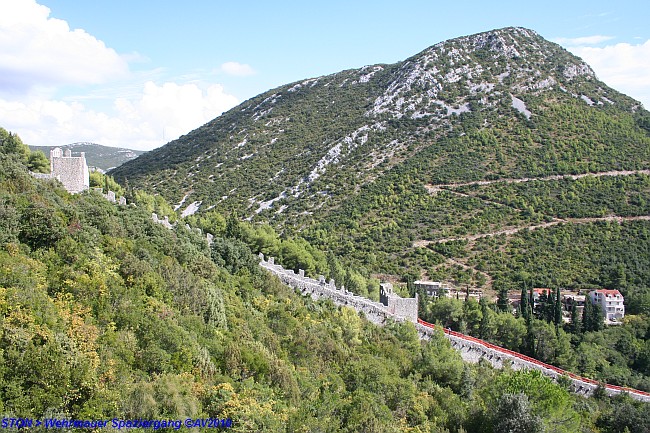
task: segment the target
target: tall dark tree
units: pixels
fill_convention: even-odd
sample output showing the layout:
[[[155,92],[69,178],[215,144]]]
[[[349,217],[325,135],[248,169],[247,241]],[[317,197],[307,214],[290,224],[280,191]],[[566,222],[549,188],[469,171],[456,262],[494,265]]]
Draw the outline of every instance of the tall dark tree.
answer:
[[[525,319],[529,318],[530,313],[529,309],[528,294],[525,285],[523,285],[521,290],[520,307],[521,316]]]
[[[554,313],[555,303],[556,297],[553,291],[549,290],[547,293],[547,298],[546,303],[544,306],[544,319],[549,323],[554,320]]]
[[[571,312],[569,328],[569,332],[575,334],[579,334],[581,330],[581,325],[576,301],[572,298],[570,301],[571,308]]]
[[[542,290],[537,299],[536,304],[533,300],[534,311],[535,317],[541,320],[546,320],[546,308],[548,300],[547,292]]]
[[[593,330],[593,314],[594,306],[591,300],[588,295],[585,298],[585,304],[583,312],[582,321],[582,332],[589,332]]]
[[[479,331],[481,339],[487,339],[491,336],[490,329],[490,316],[489,305],[486,297],[481,297],[480,302],[482,316],[481,319]]]
[[[234,213],[231,213],[226,220],[225,237],[230,238],[240,239],[241,237],[242,231],[240,223],[237,217]]]
[[[510,309],[510,305],[508,295],[508,291],[507,286],[504,285],[498,289],[497,300],[497,310],[501,312],[508,312]]]
[[[562,325],[562,305],[560,291],[559,286],[556,290],[555,298],[554,311],[554,322],[557,328],[558,327]]]
[[[604,316],[601,305],[598,303],[593,303],[591,325],[593,331],[601,331],[604,327]]]

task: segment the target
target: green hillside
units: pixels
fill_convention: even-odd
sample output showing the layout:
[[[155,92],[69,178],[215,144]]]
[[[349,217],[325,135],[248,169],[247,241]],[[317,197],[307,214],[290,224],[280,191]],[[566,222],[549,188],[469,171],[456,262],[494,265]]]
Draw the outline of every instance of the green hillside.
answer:
[[[281,222],[301,220],[304,213],[320,215],[359,193],[359,188],[384,177],[391,168],[407,163],[419,169],[417,181],[432,184],[485,179],[648,168],[648,114],[637,102],[600,83],[586,63],[527,29],[510,28],[442,42],[398,64],[369,66],[281,86],[245,102],[198,129],[113,171],[118,180],[126,177],[178,204],[187,195],[186,203],[201,201],[201,208],[238,209],[246,216]]]
[[[37,181],[27,173],[25,153],[0,142],[0,409],[5,417],[76,419],[80,420],[231,418],[233,431],[415,432],[500,431],[512,422],[526,427],[526,431],[617,431],[623,425],[635,432],[646,427],[645,406],[624,396],[613,399],[580,399],[536,372],[496,371],[486,365],[464,365],[442,334],[427,343],[419,342],[413,325],[406,323],[377,328],[349,309],[301,297],[261,271],[249,247],[242,240],[251,229],[222,217],[212,249],[199,234],[182,226],[171,231],[151,221],[151,212],[170,213],[167,203],[146,194],[127,192],[131,206],[115,206],[96,193],[71,195],[47,181]]]
[[[650,165],[650,114],[637,102],[600,82],[587,63],[528,29],[508,28],[441,42],[404,61],[391,65],[376,65],[288,84],[255,97],[190,133],[114,170],[115,177],[179,205],[179,212],[198,209],[199,214],[231,212],[255,222],[269,222],[287,236],[301,236],[317,247],[332,252],[368,277],[377,273],[406,281],[406,277],[442,279],[458,285],[468,284],[490,289],[519,289],[515,269],[529,272],[531,285],[559,284],[573,288],[611,285],[610,267],[585,263],[573,278],[551,278],[564,266],[559,259],[540,272],[523,264],[500,271],[487,266],[487,251],[469,251],[475,243],[458,249],[434,245],[440,241],[502,233],[516,243],[536,242],[520,236],[527,227],[564,233],[571,228],[544,226],[547,222],[590,226],[605,239],[610,229],[598,225],[624,216],[638,219],[619,223],[647,228],[648,177]],[[615,285],[643,305],[647,304],[646,268],[650,268],[650,256],[640,253],[649,247],[644,239],[624,237],[621,242],[641,242],[639,254],[634,257],[606,249],[633,278],[624,285]],[[594,173],[594,180],[572,180],[571,175]],[[506,245],[499,250],[510,260],[517,260]],[[476,182],[503,180],[484,186]],[[602,244],[597,235],[589,242]]]
[[[491,307],[452,301],[422,301],[421,316],[593,378],[648,389],[650,350],[647,319],[650,315],[650,114],[637,102],[600,82],[587,63],[528,29],[508,28],[441,42],[404,61],[391,65],[376,65],[285,85],[253,98],[185,136],[115,170],[114,175],[147,192],[165,197],[186,214],[199,210],[188,219],[208,230],[215,215],[226,213],[252,222],[245,240],[254,250],[279,257],[287,266],[318,270],[361,295],[373,297],[375,279],[389,279],[413,294],[412,280],[425,279],[444,281],[460,289],[479,288],[499,304]],[[623,326],[601,330],[590,322],[562,324],[538,310],[531,319],[504,314],[506,296],[534,287],[581,290],[600,288],[619,289],[625,297],[627,317]]]

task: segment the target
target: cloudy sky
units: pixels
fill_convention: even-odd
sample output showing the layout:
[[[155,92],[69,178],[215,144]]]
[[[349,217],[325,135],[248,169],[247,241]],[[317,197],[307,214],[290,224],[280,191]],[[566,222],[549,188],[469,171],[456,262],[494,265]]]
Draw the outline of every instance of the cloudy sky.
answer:
[[[529,27],[588,61],[602,81],[650,106],[650,1],[556,1],[536,2],[510,1],[488,2],[482,1],[446,2],[418,0],[385,1],[381,0],[278,1],[164,0],[0,0],[0,126],[19,134],[28,145],[61,145],[81,141],[146,150],[152,149],[194,129],[250,97],[285,83],[377,63],[394,63],[445,39],[508,26]]]

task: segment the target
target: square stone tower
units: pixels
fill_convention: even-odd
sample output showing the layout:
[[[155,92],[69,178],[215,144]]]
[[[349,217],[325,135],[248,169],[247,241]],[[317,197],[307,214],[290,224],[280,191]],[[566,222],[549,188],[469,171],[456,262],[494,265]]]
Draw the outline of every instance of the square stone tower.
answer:
[[[59,180],[67,191],[71,193],[79,193],[89,188],[89,172],[85,157],[85,153],[81,151],[80,156],[72,156],[71,149],[66,149],[64,154],[60,148],[55,148],[50,151],[51,176]]]

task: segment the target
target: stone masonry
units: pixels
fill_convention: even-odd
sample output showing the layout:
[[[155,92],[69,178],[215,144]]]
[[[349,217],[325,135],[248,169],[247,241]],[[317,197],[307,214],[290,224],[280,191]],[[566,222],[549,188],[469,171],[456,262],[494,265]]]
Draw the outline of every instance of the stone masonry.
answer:
[[[67,148],[64,154],[60,148],[53,148],[50,152],[51,177],[59,180],[67,191],[71,193],[79,193],[89,188],[89,172],[84,152],[80,152],[80,156],[72,156],[71,151]]]
[[[417,323],[417,301],[415,304],[416,308],[402,308],[397,298],[405,300],[394,294],[387,304],[378,303],[346,291],[344,287],[337,288],[333,279],[326,283],[325,277],[320,276],[318,280],[306,277],[302,269],[297,275],[293,270],[284,269],[281,265],[275,265],[273,257],[269,257],[268,262],[260,252],[260,266],[277,275],[284,284],[299,290],[304,294],[310,295],[314,300],[325,298],[332,300],[336,305],[347,306],[363,313],[369,321],[382,326],[389,319],[400,321],[406,320]]]

